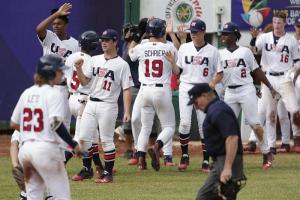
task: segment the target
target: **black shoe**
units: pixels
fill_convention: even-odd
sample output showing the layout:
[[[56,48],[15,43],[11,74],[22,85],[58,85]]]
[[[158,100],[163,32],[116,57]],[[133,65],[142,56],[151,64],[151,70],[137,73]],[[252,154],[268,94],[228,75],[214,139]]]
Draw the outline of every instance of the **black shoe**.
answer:
[[[281,145],[281,149],[282,149],[286,152],[290,152],[290,148],[291,150],[290,145],[291,144],[287,144],[283,143]]]
[[[270,152],[267,154],[263,154],[263,164],[262,168],[265,170],[267,170],[271,168],[272,167],[272,163],[274,159],[274,157],[272,153]]]
[[[172,156],[168,155],[167,155],[165,156],[164,157],[164,165],[167,166],[175,166],[175,164],[172,159]]]
[[[254,141],[249,141],[247,145],[244,150],[245,151],[252,152],[252,153],[256,152],[256,147],[257,149],[256,142]]]
[[[93,177],[93,171],[92,167],[90,170],[88,170],[84,167],[83,167],[80,172],[72,177],[73,182],[74,181],[78,181],[86,179],[89,179]]]
[[[209,173],[210,171],[210,166],[208,161],[206,160],[204,160],[202,164],[201,171],[204,173]]]
[[[189,164],[189,155],[187,154],[183,154],[181,158],[180,163],[178,169],[181,170],[185,170]]]

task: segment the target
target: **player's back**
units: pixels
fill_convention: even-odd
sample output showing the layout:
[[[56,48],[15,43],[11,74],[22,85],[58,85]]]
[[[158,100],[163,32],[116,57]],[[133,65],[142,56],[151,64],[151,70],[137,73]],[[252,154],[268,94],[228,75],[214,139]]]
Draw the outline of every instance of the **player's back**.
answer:
[[[55,117],[59,118],[63,118],[63,105],[61,102],[62,96],[60,92],[55,88],[48,85],[44,85],[40,87],[36,85],[34,85],[23,92],[20,100],[20,104],[18,103],[19,108],[18,109],[21,114],[20,119],[20,141],[30,140],[56,142],[58,143],[60,141],[56,133],[50,129],[50,124],[51,120]]]
[[[169,84],[171,79],[172,71],[172,67],[170,62],[165,58],[165,53],[172,52],[177,57],[177,51],[173,45],[167,44],[160,42],[146,42],[139,45],[132,49],[129,53],[132,60],[137,59],[139,60],[139,79],[141,83],[146,84],[158,84],[156,83],[165,84]]]

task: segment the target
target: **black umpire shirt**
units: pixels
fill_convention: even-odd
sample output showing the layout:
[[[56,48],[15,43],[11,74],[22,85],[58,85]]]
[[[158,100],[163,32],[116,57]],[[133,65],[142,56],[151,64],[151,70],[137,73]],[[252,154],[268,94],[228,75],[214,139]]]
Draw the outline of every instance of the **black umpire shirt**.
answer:
[[[205,110],[206,116],[203,125],[204,140],[206,147],[207,152],[210,156],[215,157],[225,155],[225,141],[228,136],[233,135],[239,135],[237,154],[243,155],[243,151],[240,131],[239,124],[235,115],[232,109],[224,102],[216,98],[209,103]]]

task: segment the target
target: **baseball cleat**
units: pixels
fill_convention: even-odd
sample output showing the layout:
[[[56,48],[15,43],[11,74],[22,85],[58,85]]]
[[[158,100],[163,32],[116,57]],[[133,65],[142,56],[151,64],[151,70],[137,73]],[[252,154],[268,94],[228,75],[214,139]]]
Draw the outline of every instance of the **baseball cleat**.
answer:
[[[181,171],[186,170],[188,165],[189,165],[189,155],[187,154],[183,154],[181,158],[180,163],[178,167],[178,170]]]
[[[105,171],[104,171],[100,178],[95,180],[95,183],[109,183],[113,181],[113,177],[109,172]]]
[[[172,159],[172,156],[168,155],[166,156],[164,156],[164,165],[167,166],[175,166],[175,164]]]
[[[283,152],[290,152],[291,150],[290,144],[288,144],[282,143],[280,148],[281,148]]]
[[[93,176],[93,171],[92,167],[89,171],[87,168],[83,167],[80,172],[72,177],[72,180],[75,181],[80,181],[86,179],[91,179]]]
[[[152,160],[151,161],[152,168],[157,171],[161,170],[160,169],[160,163],[159,159],[160,157],[160,153],[156,145],[153,145],[155,146],[149,149],[148,150],[149,156],[150,156]]]
[[[262,168],[265,170],[267,170],[271,168],[272,167],[272,163],[274,159],[273,155],[271,155],[273,154],[269,152],[268,154],[263,154],[263,164]]]
[[[19,196],[19,200],[27,200],[27,196],[25,192],[23,191],[22,190]]]
[[[201,171],[204,173],[209,173],[210,171],[210,166],[208,161],[206,160],[204,160],[202,164]]]
[[[142,156],[138,158],[138,162],[137,167],[138,167],[138,171],[142,171],[147,169],[147,164],[145,158],[146,157],[142,157]]]
[[[249,151],[247,152],[255,153],[256,151],[257,145],[256,147],[256,142],[254,141],[249,141],[244,149],[244,151]]]
[[[133,154],[131,158],[129,159],[128,164],[129,165],[137,165],[138,164],[138,160],[137,153],[135,152],[133,152]]]

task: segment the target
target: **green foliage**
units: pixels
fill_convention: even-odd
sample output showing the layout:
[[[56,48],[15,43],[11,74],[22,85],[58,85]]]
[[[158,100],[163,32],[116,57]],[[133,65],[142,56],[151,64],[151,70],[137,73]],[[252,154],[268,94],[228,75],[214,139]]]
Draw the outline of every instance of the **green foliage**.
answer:
[[[178,172],[176,167],[162,167],[161,171],[157,172],[152,169],[148,158],[148,170],[140,173],[135,166],[128,166],[126,160],[122,158],[117,159],[116,164],[117,174],[114,178],[114,182],[107,184],[96,184],[91,180],[76,182],[70,181],[71,185],[72,197],[75,200],[90,200],[94,199],[115,200],[162,200],[184,200],[195,199],[196,193],[203,183],[207,175],[199,171],[201,162],[200,157],[192,156],[190,166],[186,172]],[[245,172],[248,179],[246,187],[242,189],[238,196],[238,199],[247,200],[298,200],[300,196],[299,184],[300,176],[300,159],[298,154],[281,154],[276,156],[273,169],[264,172],[261,168],[261,155],[245,155]],[[0,199],[6,200],[13,199],[17,199],[18,193],[18,188],[12,177],[10,159],[6,157],[0,157],[0,189],[1,187]],[[79,159],[74,159],[68,164],[67,169],[70,176],[75,174],[81,169],[81,163]],[[175,157],[175,162],[179,163],[179,157]]]

